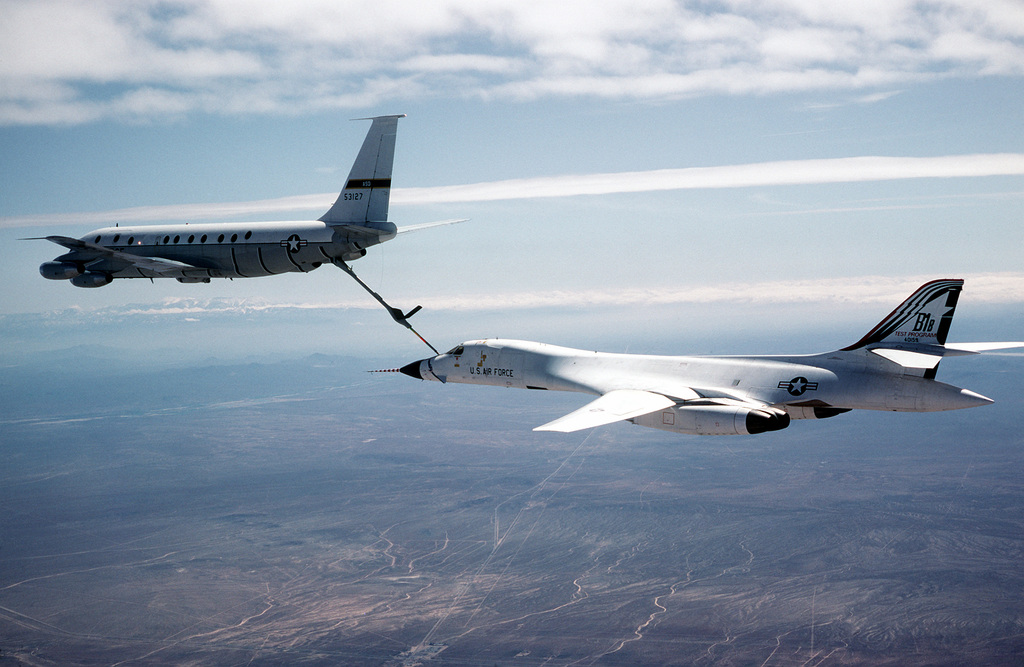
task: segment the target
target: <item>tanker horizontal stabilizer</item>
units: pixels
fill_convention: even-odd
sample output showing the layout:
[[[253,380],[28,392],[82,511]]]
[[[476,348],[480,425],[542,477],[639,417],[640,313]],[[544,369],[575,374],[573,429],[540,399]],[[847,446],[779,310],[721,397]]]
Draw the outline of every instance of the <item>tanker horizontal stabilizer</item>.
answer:
[[[398,228],[397,233],[402,234],[443,226],[461,223],[470,220],[467,218],[461,218],[457,219],[450,219],[409,225]]]

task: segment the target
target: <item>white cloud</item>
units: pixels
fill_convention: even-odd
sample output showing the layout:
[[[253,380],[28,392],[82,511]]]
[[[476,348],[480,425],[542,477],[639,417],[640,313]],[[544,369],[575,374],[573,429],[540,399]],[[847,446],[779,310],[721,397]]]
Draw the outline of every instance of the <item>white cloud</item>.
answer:
[[[983,74],[1008,75],[1018,74],[1020,70],[1019,64],[1024,60],[1024,46],[1008,41],[963,31],[944,33],[936,38],[929,47],[929,55],[938,61],[958,62],[966,66],[976,63]]]
[[[864,157],[773,162],[715,167],[702,167],[631,172],[543,177],[461,185],[395,190],[395,203],[439,203],[622,193],[682,189],[698,189],[872,181],[920,178],[942,178],[1024,174],[1024,154],[990,154],[917,158],[895,157]]]
[[[420,54],[399,63],[399,68],[406,71],[426,73],[471,71],[482,72],[508,73],[521,69],[521,63],[515,59],[495,56],[468,54],[446,54],[438,55]]]
[[[1024,174],[1024,154],[978,154],[931,157],[894,157],[874,156],[770,162],[712,167],[698,167],[644,171],[550,176],[447,186],[394,189],[390,198],[394,204],[413,205],[613,194],[688,189],[710,189],[934,178],[965,178]],[[213,220],[247,215],[326,210],[336,197],[337,193],[322,193],[256,201],[138,207],[105,211],[0,218],[0,227],[8,228],[74,224],[106,225],[116,223],[179,220]]]
[[[341,106],[372,106],[380,101],[440,96],[527,99],[550,96],[585,96],[618,99],[657,99],[708,94],[750,94],[819,89],[864,91],[938,76],[1024,75],[1024,6],[1014,0],[917,2],[898,0],[829,3],[816,0],[727,0],[721,3],[617,0],[495,0],[379,1],[372,4],[332,0],[279,1],[254,0],[6,0],[0,36],[0,124],[88,122],[103,117],[149,118],[198,111],[222,113],[300,113]]]
[[[518,292],[489,292],[475,294],[462,287],[454,294],[415,297],[415,302],[428,311],[465,313],[497,310],[505,312],[553,308],[606,308],[623,307],[640,308],[695,304],[704,305],[727,304],[831,304],[892,306],[898,304],[922,284],[942,276],[926,275],[902,276],[868,276],[760,282],[725,282],[643,288],[600,288],[585,290],[533,290]],[[121,305],[94,310],[85,308],[63,311],[62,323],[66,326],[66,319],[75,315],[85,319],[95,319],[97,315],[125,317],[191,317],[216,314],[243,315],[292,309],[311,310],[355,309],[377,310],[378,306],[368,298],[356,295],[349,299],[326,299],[311,301],[256,299],[204,299],[173,297],[151,304]],[[972,304],[1012,305],[1024,303],[1024,272],[1002,272],[946,276],[965,279],[965,290]],[[391,300],[407,298],[398,295]]]
[[[903,91],[883,91],[879,92],[861,96],[854,101],[859,104],[872,104],[883,101],[900,94]]]
[[[521,310],[543,308],[636,306],[640,307],[691,304],[755,303],[768,304],[811,304],[837,301],[848,304],[897,304],[921,285],[938,276],[860,276],[854,277],[775,281],[754,283],[727,283],[645,288],[609,288],[590,290],[533,290],[529,292],[473,295],[462,292],[457,295],[430,297],[417,297],[417,303],[430,310],[475,311],[486,310]],[[1024,273],[1007,272],[948,277],[963,278],[972,303],[1009,304],[1024,303]]]
[[[247,215],[259,215],[300,211],[327,210],[338,195],[333,194],[304,195],[256,201],[133,207],[106,211],[70,213],[54,215],[40,215],[0,218],[0,227],[27,227],[53,225],[106,225],[132,222],[212,220],[229,218]]]

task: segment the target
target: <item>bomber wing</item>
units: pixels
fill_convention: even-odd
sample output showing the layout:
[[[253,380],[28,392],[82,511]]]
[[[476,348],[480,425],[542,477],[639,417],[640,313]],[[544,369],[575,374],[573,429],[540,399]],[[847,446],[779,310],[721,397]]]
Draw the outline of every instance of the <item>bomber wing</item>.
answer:
[[[560,418],[533,429],[535,431],[571,432],[629,419],[674,406],[676,402],[664,395],[647,391],[623,389],[610,391],[583,407]]]
[[[59,259],[83,263],[90,269],[92,264],[104,262],[109,264],[101,269],[113,273],[132,267],[136,268],[142,276],[165,277],[186,277],[209,276],[207,269],[189,264],[140,256],[125,252],[111,249],[100,245],[65,236],[51,235],[42,238],[71,250],[71,254]]]
[[[636,418],[672,407],[697,411],[744,410],[758,413],[773,412],[767,403],[732,397],[726,392],[711,390],[692,391],[691,396],[675,398],[651,391],[622,389],[608,392],[579,409],[560,418],[533,429],[539,431],[571,432]]]
[[[708,410],[712,412],[731,409],[741,409],[753,412],[774,412],[769,404],[752,397],[743,396],[727,390],[710,388],[684,388],[676,386],[664,394],[654,390],[618,389],[609,391],[576,411],[533,429],[539,431],[571,432],[636,418],[669,408],[677,408],[698,411]]]

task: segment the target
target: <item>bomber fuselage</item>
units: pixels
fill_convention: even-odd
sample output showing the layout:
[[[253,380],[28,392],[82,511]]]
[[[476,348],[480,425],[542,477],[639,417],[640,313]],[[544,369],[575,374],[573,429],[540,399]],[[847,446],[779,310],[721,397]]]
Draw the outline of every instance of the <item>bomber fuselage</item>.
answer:
[[[445,354],[411,364],[402,370],[427,380],[535,389],[572,391],[601,394],[617,389],[655,391],[682,402],[702,398],[722,398],[758,402],[785,409],[793,418],[812,417],[806,410],[842,410],[857,409],[924,412],[972,407],[992,402],[983,396],[937,381],[900,372],[900,367],[865,350],[801,356],[657,356],[593,352],[533,342],[493,339],[465,343]]]

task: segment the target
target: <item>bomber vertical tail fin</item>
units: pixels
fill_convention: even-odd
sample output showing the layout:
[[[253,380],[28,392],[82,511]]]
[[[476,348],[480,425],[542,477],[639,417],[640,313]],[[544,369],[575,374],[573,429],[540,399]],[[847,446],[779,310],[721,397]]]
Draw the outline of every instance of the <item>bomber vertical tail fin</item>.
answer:
[[[959,295],[964,281],[960,279],[934,280],[922,286],[859,341],[841,351],[865,349],[902,367],[903,373],[934,379],[939,362],[943,357],[969,355],[998,350],[1024,347],[1024,341],[947,343],[947,337]]]
[[[332,225],[362,225],[387,222],[398,118],[405,118],[405,114],[369,118],[372,124],[353,165],[344,187],[335,203],[319,220]]]
[[[853,350],[875,344],[900,345],[944,346],[957,302],[964,281],[960,279],[943,279],[929,282],[919,288],[898,307],[855,344],[842,349]]]
[[[856,343],[843,349],[847,351],[864,348],[903,367],[905,373],[920,375],[934,379],[940,359],[951,352],[946,350],[945,345],[955,309],[964,281],[960,279],[941,279],[924,284]]]

